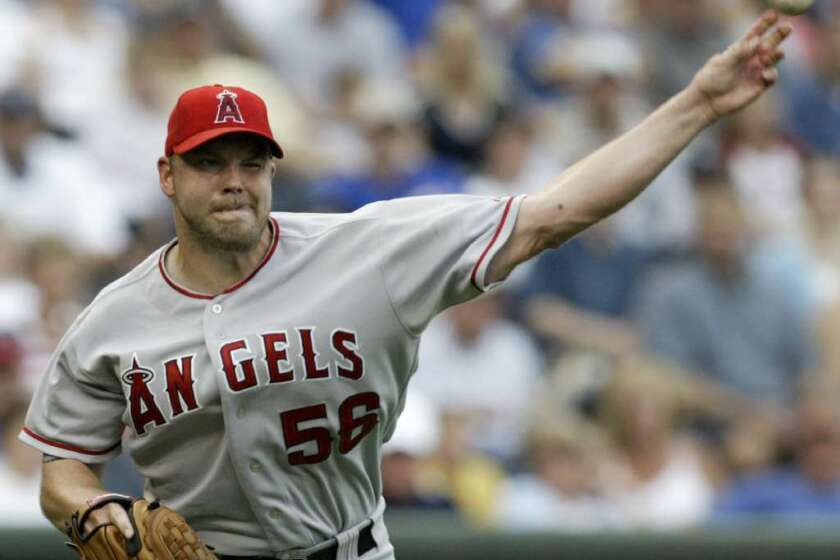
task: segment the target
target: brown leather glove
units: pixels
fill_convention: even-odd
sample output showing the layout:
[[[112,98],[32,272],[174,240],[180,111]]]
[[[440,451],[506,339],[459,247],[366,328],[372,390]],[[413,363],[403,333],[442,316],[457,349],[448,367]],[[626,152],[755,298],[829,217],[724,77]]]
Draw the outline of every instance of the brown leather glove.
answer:
[[[215,560],[216,556],[201,541],[196,533],[178,513],[158,503],[110,493],[88,507],[78,510],[73,514],[68,534],[72,542],[66,543],[79,553],[82,560]],[[97,525],[88,534],[84,530],[85,523],[91,512],[110,503],[116,503],[125,509],[134,530],[133,537],[127,541],[115,525],[109,524]]]

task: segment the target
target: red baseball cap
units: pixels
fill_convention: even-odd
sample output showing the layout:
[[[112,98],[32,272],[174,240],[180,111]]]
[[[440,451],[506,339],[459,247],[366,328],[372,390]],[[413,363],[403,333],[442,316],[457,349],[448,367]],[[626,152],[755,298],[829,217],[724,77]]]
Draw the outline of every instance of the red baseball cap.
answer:
[[[256,94],[243,88],[216,84],[211,86],[203,86],[188,90],[180,96],[169,118],[165,150],[166,156],[185,153],[211,140],[226,134],[235,133],[252,133],[267,139],[274,157],[283,158],[283,151],[275,140],[269,125],[265,102]]]

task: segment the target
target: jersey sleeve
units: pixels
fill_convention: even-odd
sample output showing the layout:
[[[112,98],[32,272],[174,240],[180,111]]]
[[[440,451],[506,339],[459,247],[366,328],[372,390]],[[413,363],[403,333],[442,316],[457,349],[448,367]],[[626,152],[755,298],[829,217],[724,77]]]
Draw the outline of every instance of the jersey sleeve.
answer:
[[[398,199],[381,203],[379,225],[382,274],[396,313],[408,331],[418,335],[435,314],[452,305],[466,301],[497,285],[488,284],[485,277],[489,263],[510,237],[524,196],[503,198],[460,195],[440,195]]]
[[[103,463],[118,455],[121,447],[121,437],[124,427],[122,416],[125,410],[125,398],[118,380],[111,370],[107,357],[86,356],[71,328],[52,357],[31,402],[19,439],[46,454],[64,458],[74,459],[87,463]]]

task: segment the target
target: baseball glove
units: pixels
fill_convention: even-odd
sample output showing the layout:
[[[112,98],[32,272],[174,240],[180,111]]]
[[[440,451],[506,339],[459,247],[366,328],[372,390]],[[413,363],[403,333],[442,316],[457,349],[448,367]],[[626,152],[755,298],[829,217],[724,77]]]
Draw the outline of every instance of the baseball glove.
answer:
[[[98,499],[88,507],[76,511],[73,515],[67,532],[72,542],[66,543],[79,553],[82,560],[212,560],[217,558],[201,541],[196,533],[178,513],[158,503],[116,494],[110,494]],[[84,530],[85,523],[91,512],[110,503],[116,503],[125,509],[134,530],[133,538],[126,540],[118,528],[111,524],[98,525],[86,534]]]

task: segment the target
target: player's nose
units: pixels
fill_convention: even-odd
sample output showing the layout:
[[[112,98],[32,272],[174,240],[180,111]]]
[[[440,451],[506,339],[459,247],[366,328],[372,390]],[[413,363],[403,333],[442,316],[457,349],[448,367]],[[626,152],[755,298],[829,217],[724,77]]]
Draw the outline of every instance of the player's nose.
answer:
[[[242,192],[244,189],[244,178],[238,165],[228,165],[223,178],[223,186],[225,192]]]

